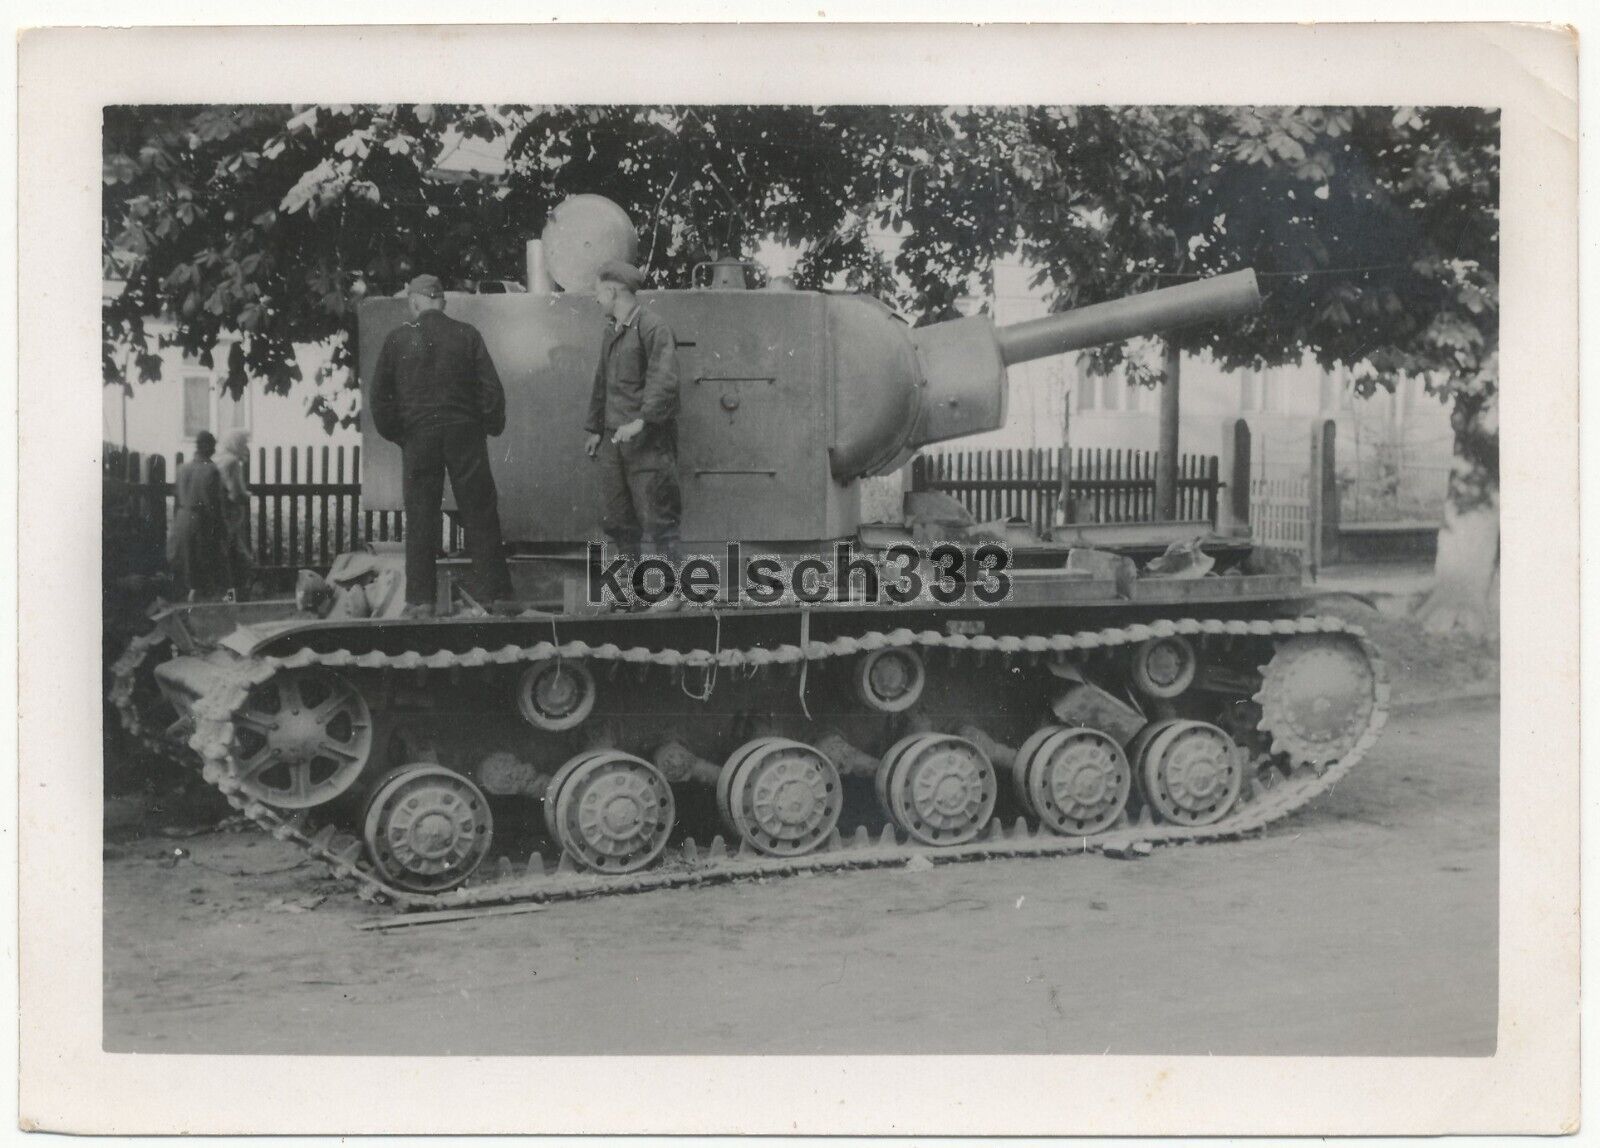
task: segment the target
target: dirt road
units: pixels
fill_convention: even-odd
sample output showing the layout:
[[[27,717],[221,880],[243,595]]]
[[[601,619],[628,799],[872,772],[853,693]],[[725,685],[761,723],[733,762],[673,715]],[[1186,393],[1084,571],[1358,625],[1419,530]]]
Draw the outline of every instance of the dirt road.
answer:
[[[1497,980],[1498,702],[1451,702],[1396,714],[1374,755],[1330,796],[1257,841],[1164,849],[1136,862],[1090,856],[827,875],[553,905],[530,915],[380,932],[359,932],[351,925],[378,912],[301,866],[288,848],[250,832],[182,841],[193,857],[170,865],[157,858],[175,843],[152,838],[109,849],[105,869],[105,1045],[108,1051],[439,1054],[794,1053],[1068,1053],[1485,1055],[1494,1051]],[[309,911],[289,911],[324,892],[332,895]]]

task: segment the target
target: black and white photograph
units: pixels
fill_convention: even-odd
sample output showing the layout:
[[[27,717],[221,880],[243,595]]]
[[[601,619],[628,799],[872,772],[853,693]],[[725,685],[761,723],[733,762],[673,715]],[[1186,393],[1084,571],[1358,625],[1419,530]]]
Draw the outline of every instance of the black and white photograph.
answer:
[[[334,1057],[496,1072],[597,1058],[830,1058],[928,1058],[1005,1076],[1017,1059],[1330,1058],[1382,1078],[1416,1064],[1492,1077],[1500,1057],[1524,1055],[1502,897],[1527,827],[1502,766],[1503,686],[1576,698],[1576,651],[1549,647],[1554,680],[1501,663],[1525,612],[1576,599],[1575,516],[1553,581],[1501,592],[1512,519],[1540,465],[1577,491],[1572,429],[1522,441],[1503,493],[1501,352],[1545,324],[1555,368],[1507,367],[1521,406],[1575,404],[1575,311],[1535,318],[1501,298],[1518,226],[1508,109],[1495,99],[1301,98],[1063,98],[981,99],[954,78],[941,99],[858,98],[846,84],[782,84],[783,98],[692,98],[663,83],[658,98],[566,99],[562,85],[437,85],[428,76],[343,104],[312,83],[270,100],[159,85],[94,99],[99,167],[99,404],[96,484],[99,546],[99,758],[70,761],[99,892],[85,902],[100,981],[78,989],[97,1056],[151,1070],[166,1056],[217,1057],[220,1073]],[[1117,1131],[1038,1095],[1028,1120],[919,1118],[919,1095],[901,1092],[882,1106],[800,1122],[794,1131]],[[628,1131],[760,1131],[791,1127],[719,1109]],[[1576,711],[1550,732],[1551,776],[1576,797]],[[1219,1105],[1203,1124],[1174,1107],[1162,1131],[1284,1129]],[[1508,1125],[1556,1129],[1576,1099],[1533,1105]],[[93,331],[83,307],[57,334],[86,363]],[[1550,1065],[1551,1097],[1575,1096],[1575,1003],[1569,1062]],[[469,1130],[623,1130],[528,1119]],[[1576,883],[1576,800],[1557,863]],[[430,1130],[381,1122],[251,1130]],[[1558,298],[1573,300],[1572,268],[1546,267]],[[130,1131],[241,1130],[132,1121]],[[88,727],[91,711],[62,708],[50,721]]]

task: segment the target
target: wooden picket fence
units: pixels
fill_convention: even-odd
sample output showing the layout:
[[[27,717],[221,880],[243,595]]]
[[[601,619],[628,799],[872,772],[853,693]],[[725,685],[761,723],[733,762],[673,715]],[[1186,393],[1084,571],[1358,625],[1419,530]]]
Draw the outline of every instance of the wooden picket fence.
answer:
[[[260,448],[245,466],[251,493],[252,540],[260,572],[270,582],[279,584],[303,567],[326,571],[337,554],[371,541],[401,541],[404,537],[404,512],[363,510],[360,501],[360,447],[315,448]],[[106,573],[154,573],[164,568],[167,525],[173,509],[173,478],[186,456],[177,452],[170,466],[161,455],[144,456],[106,444],[103,454],[103,509]],[[448,550],[459,546],[459,528],[447,514],[441,545]]]
[[[1064,450],[1035,448],[1031,449],[941,452],[918,457],[913,463],[912,490],[943,491],[958,499],[980,522],[1012,517],[1024,519],[1041,531],[1055,523],[1061,499],[1061,469]],[[1156,452],[1127,449],[1084,448],[1073,450],[1067,492],[1067,522],[1115,523],[1155,521]],[[1179,519],[1217,521],[1220,482],[1218,457],[1188,454],[1179,458],[1177,491]]]

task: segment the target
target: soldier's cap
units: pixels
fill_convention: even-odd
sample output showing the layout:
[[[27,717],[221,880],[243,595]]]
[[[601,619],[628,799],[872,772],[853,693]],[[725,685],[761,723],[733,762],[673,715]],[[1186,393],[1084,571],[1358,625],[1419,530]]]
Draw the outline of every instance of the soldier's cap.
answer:
[[[619,260],[609,260],[602,264],[597,273],[597,281],[602,282],[611,281],[637,293],[643,287],[644,275],[637,267]]]
[[[421,274],[411,280],[408,286],[408,294],[425,296],[431,298],[441,298],[445,294],[440,280],[437,276],[430,274]]]

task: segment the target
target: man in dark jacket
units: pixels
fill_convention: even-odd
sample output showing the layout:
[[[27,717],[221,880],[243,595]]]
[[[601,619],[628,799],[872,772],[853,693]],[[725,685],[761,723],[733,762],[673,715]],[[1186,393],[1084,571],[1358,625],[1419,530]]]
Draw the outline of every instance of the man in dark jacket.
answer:
[[[676,461],[679,391],[674,334],[661,318],[642,309],[636,297],[644,276],[636,267],[614,260],[599,268],[595,299],[611,319],[603,336],[586,425],[586,453],[600,461],[604,506],[602,527],[619,554],[637,561],[645,535],[652,543],[651,553],[677,561],[681,504]]]
[[[446,317],[444,292],[438,277],[422,274],[411,281],[407,295],[414,319],[389,334],[379,354],[372,387],[371,412],[376,431],[403,449],[403,493],[406,516],[406,617],[427,616],[433,612],[436,557],[441,543],[443,483],[447,472],[466,534],[466,547],[473,566],[473,593],[483,605],[506,611],[514,609],[512,585],[503,551],[496,490],[487,455],[486,436],[499,436],[505,425],[505,393],[482,337],[472,325]]]

